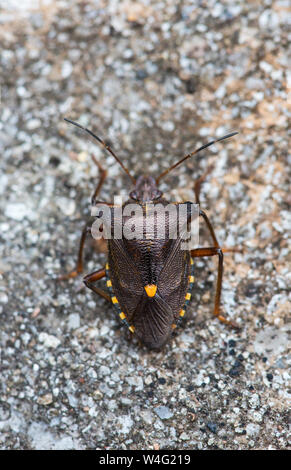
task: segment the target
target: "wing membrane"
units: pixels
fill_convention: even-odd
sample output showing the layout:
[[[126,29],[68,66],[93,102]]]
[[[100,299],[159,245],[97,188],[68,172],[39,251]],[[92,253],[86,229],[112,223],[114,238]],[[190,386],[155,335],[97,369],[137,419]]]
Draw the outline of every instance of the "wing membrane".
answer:
[[[171,332],[171,327],[174,317],[173,313],[169,305],[168,305],[157,293],[153,299],[149,299],[143,298],[142,304],[138,306],[133,319],[133,323],[135,327],[135,331],[138,337],[142,338],[142,341],[150,347],[161,347],[168,338]]]

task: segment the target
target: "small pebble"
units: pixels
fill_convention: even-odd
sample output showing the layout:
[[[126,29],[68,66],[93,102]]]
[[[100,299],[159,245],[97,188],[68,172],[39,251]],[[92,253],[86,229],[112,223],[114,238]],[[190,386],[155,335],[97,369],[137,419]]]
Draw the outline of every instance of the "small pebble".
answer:
[[[42,342],[45,347],[56,349],[61,343],[61,342],[58,338],[53,335],[50,335],[45,332],[41,332],[39,335],[39,341],[41,344]]]
[[[217,430],[218,427],[216,423],[208,422],[206,425],[209,430],[215,434],[216,434]]]
[[[77,313],[71,313],[68,318],[68,328],[71,329],[76,329],[80,327],[80,315]]]
[[[156,414],[157,414],[159,418],[163,420],[170,419],[174,415],[172,411],[166,406],[159,406],[154,409],[154,410]]]
[[[67,61],[64,61],[62,65],[61,71],[62,77],[63,78],[65,79],[69,77],[71,74],[73,70],[73,66],[72,66],[71,62]]]
[[[51,404],[53,401],[53,395],[50,393],[46,393],[48,394],[43,395],[39,397],[38,396],[37,403],[40,405],[46,405],[44,406]]]

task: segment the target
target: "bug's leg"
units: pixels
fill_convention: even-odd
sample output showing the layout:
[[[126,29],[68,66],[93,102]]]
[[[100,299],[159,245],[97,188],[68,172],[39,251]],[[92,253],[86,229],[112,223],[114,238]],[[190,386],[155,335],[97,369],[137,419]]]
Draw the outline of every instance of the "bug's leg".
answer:
[[[200,204],[200,196],[201,186],[210,172],[214,169],[214,165],[210,165],[204,174],[194,182],[194,189],[196,204]],[[210,221],[206,213],[200,208],[199,209],[199,216],[202,216],[204,220],[205,221],[209,231],[215,247],[219,247],[219,244],[216,237],[214,230]],[[230,252],[233,249],[229,249]],[[238,251],[235,248],[234,251]]]
[[[214,309],[213,313],[220,321],[233,327],[238,328],[238,325],[234,322],[225,318],[220,312],[220,305],[222,284],[223,268],[223,256],[224,250],[219,247],[207,247],[205,248],[200,248],[191,250],[191,255],[194,259],[196,257],[201,257],[218,256],[218,272],[216,288]]]
[[[215,247],[220,248],[220,246],[218,242],[212,225],[208,217],[204,211],[200,209],[199,210],[199,215],[202,216],[205,221],[209,231]],[[241,253],[243,252],[243,248],[234,247],[228,248],[229,247],[221,249],[223,250],[223,253],[229,253],[234,252]]]
[[[106,171],[92,153],[91,157],[94,162],[98,168],[100,173],[100,179],[96,187],[92,197],[91,199],[92,205],[94,205],[96,201],[98,195],[102,187],[107,176],[107,169]]]
[[[201,185],[208,175],[213,169],[214,165],[210,165],[209,167],[203,175],[195,182],[194,187],[194,191],[195,195],[196,203],[200,205],[200,195]],[[199,216],[202,216],[204,220],[205,221],[209,231],[215,247],[219,247],[219,244],[216,237],[214,230],[210,221],[206,213],[200,208],[199,209]],[[234,247],[232,248],[224,248],[223,251],[225,253],[233,252],[237,252],[242,253],[244,248],[240,248]]]
[[[231,248],[221,248],[219,244],[215,234],[214,229],[206,213],[199,207],[199,216],[203,217],[211,236],[214,246],[214,247],[203,248],[199,248],[191,251],[191,257],[199,257],[218,256],[218,272],[216,288],[214,309],[213,313],[220,321],[233,327],[238,328],[238,325],[234,321],[228,320],[220,313],[220,306],[222,285],[223,269],[223,253],[236,252],[242,252],[243,250],[239,248],[235,247]],[[214,166],[210,166],[206,172],[195,182],[194,189],[196,201],[196,204],[200,204],[200,193],[201,185],[207,176],[212,170]]]
[[[103,278],[106,274],[106,270],[103,268],[89,274],[84,277],[83,281],[86,286],[87,287],[97,294],[101,296],[111,303],[111,299],[110,295],[106,293],[106,292],[99,288],[94,285],[95,282]]]
[[[214,166],[215,165],[210,165],[204,174],[199,178],[195,181],[194,186],[194,191],[195,195],[196,203],[200,205],[200,196],[201,186],[203,182],[211,171],[213,170]]]
[[[207,227],[209,231],[215,247],[219,248],[219,244],[216,237],[214,230],[210,221],[208,217],[205,212],[201,209],[199,209],[199,216],[202,216],[204,220],[206,223]]]
[[[80,240],[79,249],[76,268],[70,272],[66,274],[59,277],[60,280],[67,280],[71,278],[74,278],[83,272],[83,255],[84,247],[87,236],[91,231],[91,222],[87,222],[82,232]],[[105,180],[107,175],[107,171],[103,168],[93,154],[91,156],[94,162],[98,166],[100,173],[100,178],[92,197],[92,204],[94,204],[99,193]],[[104,251],[104,243],[102,243],[102,239],[96,241],[95,245],[99,248],[99,251]]]
[[[91,230],[88,221],[83,229],[82,234],[80,240],[78,255],[77,261],[76,268],[70,272],[64,275],[59,276],[59,280],[67,280],[71,278],[75,278],[79,274],[83,272],[83,255],[84,247],[87,236],[91,231]]]

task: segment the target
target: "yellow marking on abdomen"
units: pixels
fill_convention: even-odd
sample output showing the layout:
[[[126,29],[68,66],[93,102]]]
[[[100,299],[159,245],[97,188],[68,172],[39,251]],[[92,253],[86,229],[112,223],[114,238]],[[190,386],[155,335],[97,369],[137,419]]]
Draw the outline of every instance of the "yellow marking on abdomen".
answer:
[[[145,286],[144,287],[144,288],[149,298],[150,297],[154,297],[156,293],[157,289],[157,286],[153,284]]]

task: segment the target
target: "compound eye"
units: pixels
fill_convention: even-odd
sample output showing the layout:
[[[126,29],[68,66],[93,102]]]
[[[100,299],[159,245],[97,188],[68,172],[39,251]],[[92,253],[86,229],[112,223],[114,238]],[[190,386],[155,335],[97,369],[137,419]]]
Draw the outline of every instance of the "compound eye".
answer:
[[[153,199],[154,200],[156,200],[160,198],[163,194],[160,190],[157,190],[155,195]]]
[[[129,194],[130,198],[131,198],[135,200],[137,200],[137,195],[136,191],[133,191]]]

